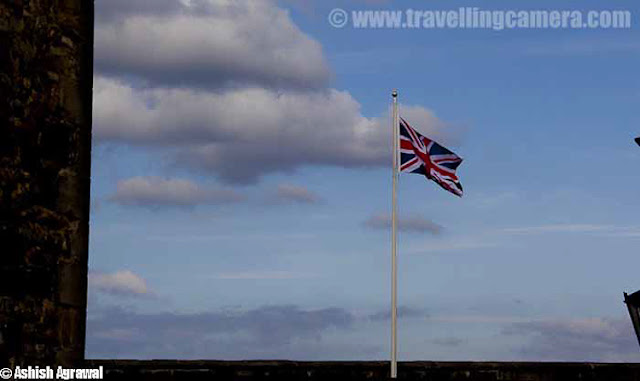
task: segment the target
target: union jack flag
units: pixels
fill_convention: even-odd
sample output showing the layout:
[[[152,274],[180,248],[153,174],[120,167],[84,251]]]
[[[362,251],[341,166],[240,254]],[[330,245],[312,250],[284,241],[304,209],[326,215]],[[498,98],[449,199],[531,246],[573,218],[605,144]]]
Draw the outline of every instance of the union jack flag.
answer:
[[[401,118],[400,123],[400,172],[419,173],[424,175],[438,184],[443,188],[461,197],[463,193],[463,189],[455,172],[457,168],[461,163],[463,159],[458,156],[454,153],[435,142],[423,136],[413,129],[405,120]]]

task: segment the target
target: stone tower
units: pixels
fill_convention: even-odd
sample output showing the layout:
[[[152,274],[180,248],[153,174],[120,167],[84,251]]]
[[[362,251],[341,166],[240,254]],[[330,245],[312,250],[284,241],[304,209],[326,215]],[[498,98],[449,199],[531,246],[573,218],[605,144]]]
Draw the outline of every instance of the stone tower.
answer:
[[[2,0],[0,4],[0,367],[20,365],[73,365],[84,359],[88,240],[92,97],[93,0]]]

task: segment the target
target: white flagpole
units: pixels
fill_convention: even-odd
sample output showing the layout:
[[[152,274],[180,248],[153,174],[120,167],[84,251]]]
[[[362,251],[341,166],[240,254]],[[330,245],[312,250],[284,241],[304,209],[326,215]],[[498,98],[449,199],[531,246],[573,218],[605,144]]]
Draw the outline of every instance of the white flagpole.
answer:
[[[391,368],[390,372],[391,378],[397,378],[397,192],[398,172],[399,118],[398,111],[397,90],[394,89],[392,93],[393,101],[393,120],[392,124],[393,148],[393,177],[392,200],[392,283],[391,306]]]

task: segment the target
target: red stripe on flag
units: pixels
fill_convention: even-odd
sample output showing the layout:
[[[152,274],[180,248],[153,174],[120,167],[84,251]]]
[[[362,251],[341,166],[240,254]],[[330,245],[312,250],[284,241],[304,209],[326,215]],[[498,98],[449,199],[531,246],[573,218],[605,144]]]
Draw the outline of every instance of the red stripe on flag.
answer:
[[[419,158],[417,157],[415,157],[401,166],[400,169],[401,171],[406,169],[407,168],[412,166],[415,164],[419,161]]]

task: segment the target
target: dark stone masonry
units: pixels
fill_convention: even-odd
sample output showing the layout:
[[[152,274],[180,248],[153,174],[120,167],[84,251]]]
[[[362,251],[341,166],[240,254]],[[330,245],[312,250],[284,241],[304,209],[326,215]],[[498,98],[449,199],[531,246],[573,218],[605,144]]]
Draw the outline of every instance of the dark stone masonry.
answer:
[[[84,358],[86,306],[91,136],[93,27],[93,2],[81,0],[0,0],[0,366],[54,364],[74,365]]]
[[[193,361],[84,360],[87,292],[90,187],[93,27],[93,0],[0,0],[0,368],[22,366],[103,367],[107,380],[377,380],[388,379],[389,362]],[[399,380],[452,381],[456,380],[503,381],[640,381],[640,364],[540,363],[479,363],[408,362],[398,364]]]

